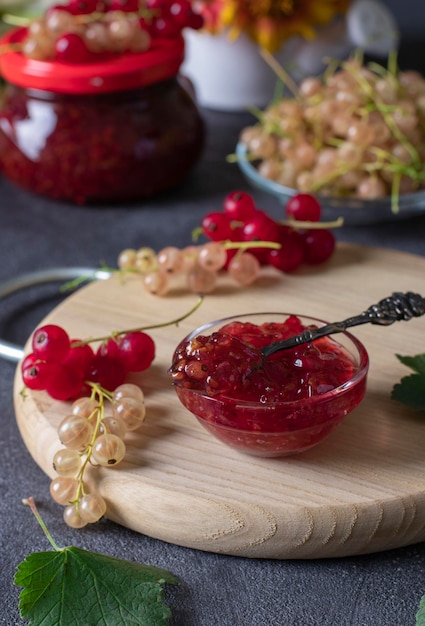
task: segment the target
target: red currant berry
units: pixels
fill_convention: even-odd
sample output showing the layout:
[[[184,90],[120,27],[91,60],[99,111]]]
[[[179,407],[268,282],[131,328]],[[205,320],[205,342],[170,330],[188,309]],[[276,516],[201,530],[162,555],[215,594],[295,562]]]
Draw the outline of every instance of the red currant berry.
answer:
[[[244,222],[254,217],[256,210],[255,204],[253,198],[247,193],[243,191],[233,191],[226,195],[223,204],[224,211],[232,220]]]
[[[119,358],[128,372],[140,372],[146,370],[151,364],[155,356],[155,344],[152,338],[146,333],[139,331],[135,331],[126,333],[120,336],[118,342]]]
[[[204,17],[200,14],[193,12],[192,13],[189,17],[188,21],[187,26],[188,27],[194,30],[199,30],[203,27],[205,22]]]
[[[171,38],[175,36],[180,33],[180,27],[174,22],[170,16],[164,15],[154,19],[152,23],[152,34],[158,37],[167,38]]]
[[[285,214],[287,218],[293,219],[299,221],[305,221],[316,222],[320,220],[321,216],[321,205],[315,197],[309,194],[298,194],[289,199],[285,207]]]
[[[76,33],[67,33],[60,36],[57,40],[55,46],[55,55],[57,60],[64,62],[82,63],[90,61],[92,59],[92,55],[82,37]]]
[[[291,228],[284,226],[280,226],[280,233],[278,242],[282,245],[280,249],[273,249],[268,252],[268,263],[272,266],[283,272],[291,272],[296,270],[302,263],[304,259],[304,244],[303,239],[299,233]]]
[[[278,242],[280,230],[279,228],[279,224],[276,222],[263,211],[257,210],[254,217],[246,222],[242,228],[243,232],[243,239],[246,241],[261,241]],[[264,265],[268,263],[268,255],[269,249],[260,247],[250,249],[251,253],[256,256],[260,263]]]
[[[231,241],[234,242],[240,242],[244,241],[244,238],[243,225],[238,225],[232,224],[231,233]]]
[[[32,352],[31,354],[26,357],[22,363],[21,368],[22,378],[25,386],[33,390],[43,390],[46,388],[46,384],[49,377],[49,369],[54,366],[38,359]]]
[[[181,28],[182,28],[188,25],[191,16],[193,12],[189,0],[174,0],[171,4],[169,8],[169,14],[175,23]]]
[[[101,344],[97,350],[96,354],[104,356],[107,356],[115,358],[119,358],[119,353],[118,344],[116,340],[112,338],[109,338]]]
[[[68,11],[74,15],[78,15],[89,14],[97,11],[98,0],[69,0],[67,7]]]
[[[133,12],[137,12],[139,9],[139,0],[110,0],[110,10],[114,11]]]
[[[62,362],[68,353],[70,348],[70,340],[66,331],[62,328],[56,325],[45,325],[39,328],[34,332],[32,340],[32,349],[37,358],[50,362]]]
[[[115,390],[118,386],[124,382],[127,372],[122,362],[116,358],[96,354],[91,364],[88,379],[93,382],[97,382],[101,386],[109,391]]]
[[[54,399],[62,401],[66,401],[74,399],[80,396],[83,383],[83,378],[81,374],[77,372],[71,367],[69,367],[61,363],[59,363],[54,365],[52,364],[49,370],[45,388],[48,394]]]
[[[257,210],[253,218],[246,222],[243,227],[244,241],[270,241],[274,242],[278,241],[279,235],[280,233],[279,224],[270,217],[263,211]]]
[[[147,0],[146,4],[148,9],[157,11],[162,12],[162,11],[167,9],[167,4],[168,0]]]
[[[52,13],[59,10],[62,11],[69,12],[67,13],[72,13],[72,9],[67,5],[55,4],[56,5],[49,6],[46,11],[45,14],[46,17],[50,15]]]
[[[94,352],[90,345],[86,344],[78,346],[72,346],[72,344],[78,343],[79,340],[73,339],[71,343],[71,347],[63,363],[75,371],[80,373],[82,378],[86,378],[88,372],[94,356]]]
[[[21,366],[21,371],[28,367],[29,367],[35,364],[41,360],[33,353],[29,353],[23,360]]]
[[[204,234],[213,241],[217,241],[232,240],[232,230],[229,217],[223,213],[219,212],[211,212],[204,216],[201,224]]]
[[[139,25],[140,29],[147,32],[151,37],[155,35],[154,31],[154,27],[153,20],[145,18],[146,17],[143,17],[139,18]]]
[[[307,264],[316,265],[323,263],[331,257],[334,251],[336,244],[334,234],[328,229],[313,229],[306,232],[302,235],[304,243],[304,260]]]

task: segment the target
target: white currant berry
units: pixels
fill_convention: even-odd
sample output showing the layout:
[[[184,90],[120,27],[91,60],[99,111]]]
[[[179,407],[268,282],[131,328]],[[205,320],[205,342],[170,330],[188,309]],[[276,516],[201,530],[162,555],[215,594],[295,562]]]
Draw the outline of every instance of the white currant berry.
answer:
[[[77,529],[82,528],[87,525],[87,522],[82,519],[79,513],[78,508],[76,504],[69,504],[64,510],[63,514],[63,518],[66,524],[71,527]]]
[[[98,494],[87,494],[80,499],[78,505],[78,512],[81,519],[87,523],[94,523],[100,520],[105,515],[107,507],[104,498]]]
[[[117,401],[124,397],[132,397],[138,400],[142,403],[144,402],[144,393],[140,387],[132,383],[125,383],[118,386],[115,390],[113,394],[113,402]]]
[[[184,266],[184,259],[182,250],[173,246],[169,246],[159,251],[157,255],[157,261],[159,270],[168,274],[178,274],[183,270]]]
[[[197,264],[199,249],[199,247],[194,245],[185,247],[182,251],[183,255],[183,271],[187,272],[190,269]]]
[[[121,251],[118,257],[117,262],[118,268],[122,270],[127,270],[135,268],[136,264],[137,254],[136,249],[128,248]]]
[[[243,254],[237,255],[230,261],[228,269],[229,275],[238,283],[245,286],[253,283],[258,278],[260,271],[260,264],[257,258],[252,254],[248,252],[244,252]]]
[[[58,430],[59,439],[64,446],[78,450],[84,450],[89,444],[93,435],[93,426],[88,420],[80,416],[71,414],[64,418],[64,419],[60,424]]]
[[[51,481],[50,486],[50,494],[53,500],[58,503],[64,505],[74,501],[77,496],[78,491],[79,487],[79,483],[76,479],[69,477],[59,476]]]
[[[114,416],[107,416],[102,419],[99,428],[99,435],[102,434],[108,433],[116,435],[122,439],[125,435],[127,429],[122,419],[120,419]]]
[[[133,397],[123,397],[113,404],[113,414],[124,423],[126,429],[130,431],[135,430],[140,427],[146,415],[146,411],[144,403]]]
[[[115,435],[106,433],[107,434],[100,435],[95,441],[92,450],[92,460],[102,466],[113,466],[121,462],[125,455],[126,451],[126,446],[122,439]]]
[[[210,242],[200,247],[198,255],[198,261],[199,265],[210,271],[217,271],[223,268],[227,260],[227,254],[223,245],[218,242]]]
[[[153,295],[162,296],[167,294],[169,290],[169,277],[166,272],[162,271],[151,271],[144,276],[143,283],[146,290]]]
[[[204,294],[211,293],[216,288],[217,282],[217,272],[208,270],[196,264],[187,274],[187,283],[188,287],[193,293]]]
[[[136,251],[135,267],[138,271],[142,273],[146,273],[151,271],[155,269],[156,265],[156,255],[155,251],[151,248],[147,247],[143,247]]]
[[[87,419],[91,421],[95,420],[97,416],[97,410],[99,407],[99,403],[95,400],[91,398],[87,397],[83,397],[74,401],[71,407],[72,414]]]
[[[81,467],[82,461],[81,457],[77,450],[74,450],[70,448],[64,448],[56,452],[53,459],[53,468],[60,476],[75,477]]]

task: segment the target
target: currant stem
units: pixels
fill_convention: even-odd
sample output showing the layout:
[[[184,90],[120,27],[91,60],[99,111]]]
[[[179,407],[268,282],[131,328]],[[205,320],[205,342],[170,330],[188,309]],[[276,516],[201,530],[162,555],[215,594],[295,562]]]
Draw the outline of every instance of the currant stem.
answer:
[[[60,288],[60,292],[66,292],[75,290],[83,284],[87,282],[94,282],[97,278],[97,270],[92,271],[94,272],[85,275],[79,276],[63,284]],[[118,268],[111,268],[103,264],[99,269],[102,271],[108,272],[111,274],[115,272],[119,272]]]
[[[30,18],[25,17],[11,14],[7,13],[6,13],[2,15],[2,21],[11,26],[20,26],[24,27],[28,26],[31,21]]]
[[[105,398],[111,401],[112,397],[112,394],[104,389],[96,383],[88,383],[92,388],[92,398],[98,400],[99,404],[98,408],[95,409],[97,413],[96,424],[94,428],[92,437],[85,451],[84,452],[85,458],[83,462],[76,478],[79,482],[75,503],[77,507],[82,494],[85,495],[84,486],[84,473],[87,466],[91,461],[93,446],[99,433],[99,429],[103,419],[105,410],[104,403]]]
[[[172,325],[177,325],[195,312],[200,306],[204,300],[204,296],[200,295],[196,304],[187,312],[181,316],[170,321],[144,326],[113,332],[109,335],[89,339],[72,344],[74,347],[89,344],[89,343],[106,341],[112,337],[116,337],[131,332],[138,332],[171,326]]]
[[[279,222],[279,224],[288,226],[292,227],[296,229],[324,229],[337,228],[343,226],[344,222],[344,217],[340,217],[335,220],[327,222],[318,222],[304,221],[292,219],[284,220]]]
[[[76,23],[86,24],[94,22],[104,21],[108,19],[104,12],[94,11],[87,14],[82,14],[75,16]],[[126,18],[151,18],[158,14],[158,11],[147,9],[141,9],[137,11],[131,11],[119,12]]]
[[[113,398],[113,394],[98,384],[98,383],[90,381],[87,381],[88,387],[89,385],[92,389],[91,398],[95,400],[97,396],[100,400],[101,398],[105,397],[110,401],[112,402]]]
[[[58,552],[62,550],[56,543],[49,531],[37,508],[33,497],[31,497],[22,500],[22,503],[29,506],[31,510],[43,531],[52,546],[54,550]]]
[[[254,241],[238,242],[234,242],[230,240],[227,240],[221,243],[225,249],[235,249],[246,250],[252,248],[259,248],[257,247],[266,248],[279,249],[281,248],[281,244],[277,242],[267,241],[260,241],[262,240]]]
[[[298,86],[295,82],[291,77],[270,52],[265,49],[261,49],[260,53],[264,60],[275,73],[276,75],[288,89],[292,92],[295,97],[299,97],[299,90]]]

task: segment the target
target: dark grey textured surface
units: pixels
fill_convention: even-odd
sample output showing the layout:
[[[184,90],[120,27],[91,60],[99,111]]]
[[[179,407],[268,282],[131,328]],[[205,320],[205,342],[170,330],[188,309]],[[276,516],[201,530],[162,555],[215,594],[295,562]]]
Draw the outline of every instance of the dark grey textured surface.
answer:
[[[31,551],[49,549],[48,544],[28,509],[21,504],[22,497],[34,496],[49,528],[61,545],[69,544],[167,568],[181,578],[182,586],[167,589],[166,599],[173,613],[172,626],[413,626],[420,598],[425,591],[425,545],[421,544],[380,554],[332,560],[292,561],[249,560],[186,549],[136,534],[107,521],[88,529],[76,531],[64,527],[59,508],[48,497],[48,480],[30,457],[20,438],[15,422],[12,400],[14,365],[0,360],[0,450],[0,625],[11,626],[22,625],[18,611],[18,590],[12,583],[17,564]],[[0,179],[0,281],[25,272],[56,266],[98,266],[102,261],[114,266],[117,254],[123,247],[149,245],[157,249],[166,244],[184,245],[191,242],[191,232],[206,212],[220,207],[225,193],[236,188],[247,188],[236,166],[226,164],[224,156],[233,150],[239,130],[250,120],[249,116],[204,112],[208,127],[208,143],[203,159],[180,189],[146,203],[122,207],[83,208],[48,201],[19,190]],[[11,297],[0,304],[0,336],[22,344],[40,320],[58,301],[57,288],[45,286]],[[425,256],[425,216],[407,221],[363,227],[342,228],[337,234],[340,240],[389,247]],[[423,67],[424,46],[409,40],[404,47],[400,58],[405,67]],[[280,210],[273,201],[260,194],[255,194],[258,203],[278,216]],[[405,2],[406,7],[416,8],[418,19],[424,17],[422,3]]]

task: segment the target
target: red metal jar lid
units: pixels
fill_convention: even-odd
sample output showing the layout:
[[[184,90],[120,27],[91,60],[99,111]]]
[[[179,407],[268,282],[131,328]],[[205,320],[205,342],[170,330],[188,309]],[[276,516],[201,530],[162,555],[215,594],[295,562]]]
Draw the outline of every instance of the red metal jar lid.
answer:
[[[94,63],[68,63],[52,60],[37,60],[26,57],[19,51],[12,48],[21,43],[27,32],[27,28],[17,28],[6,33],[0,40],[3,51],[0,55],[0,73],[5,80],[20,87],[37,89],[59,93],[80,94],[106,93],[143,87],[166,79],[176,75],[184,59],[184,40],[182,36],[171,39],[155,39],[150,49],[141,53],[126,53]],[[12,45],[10,51],[7,50],[8,45]]]

